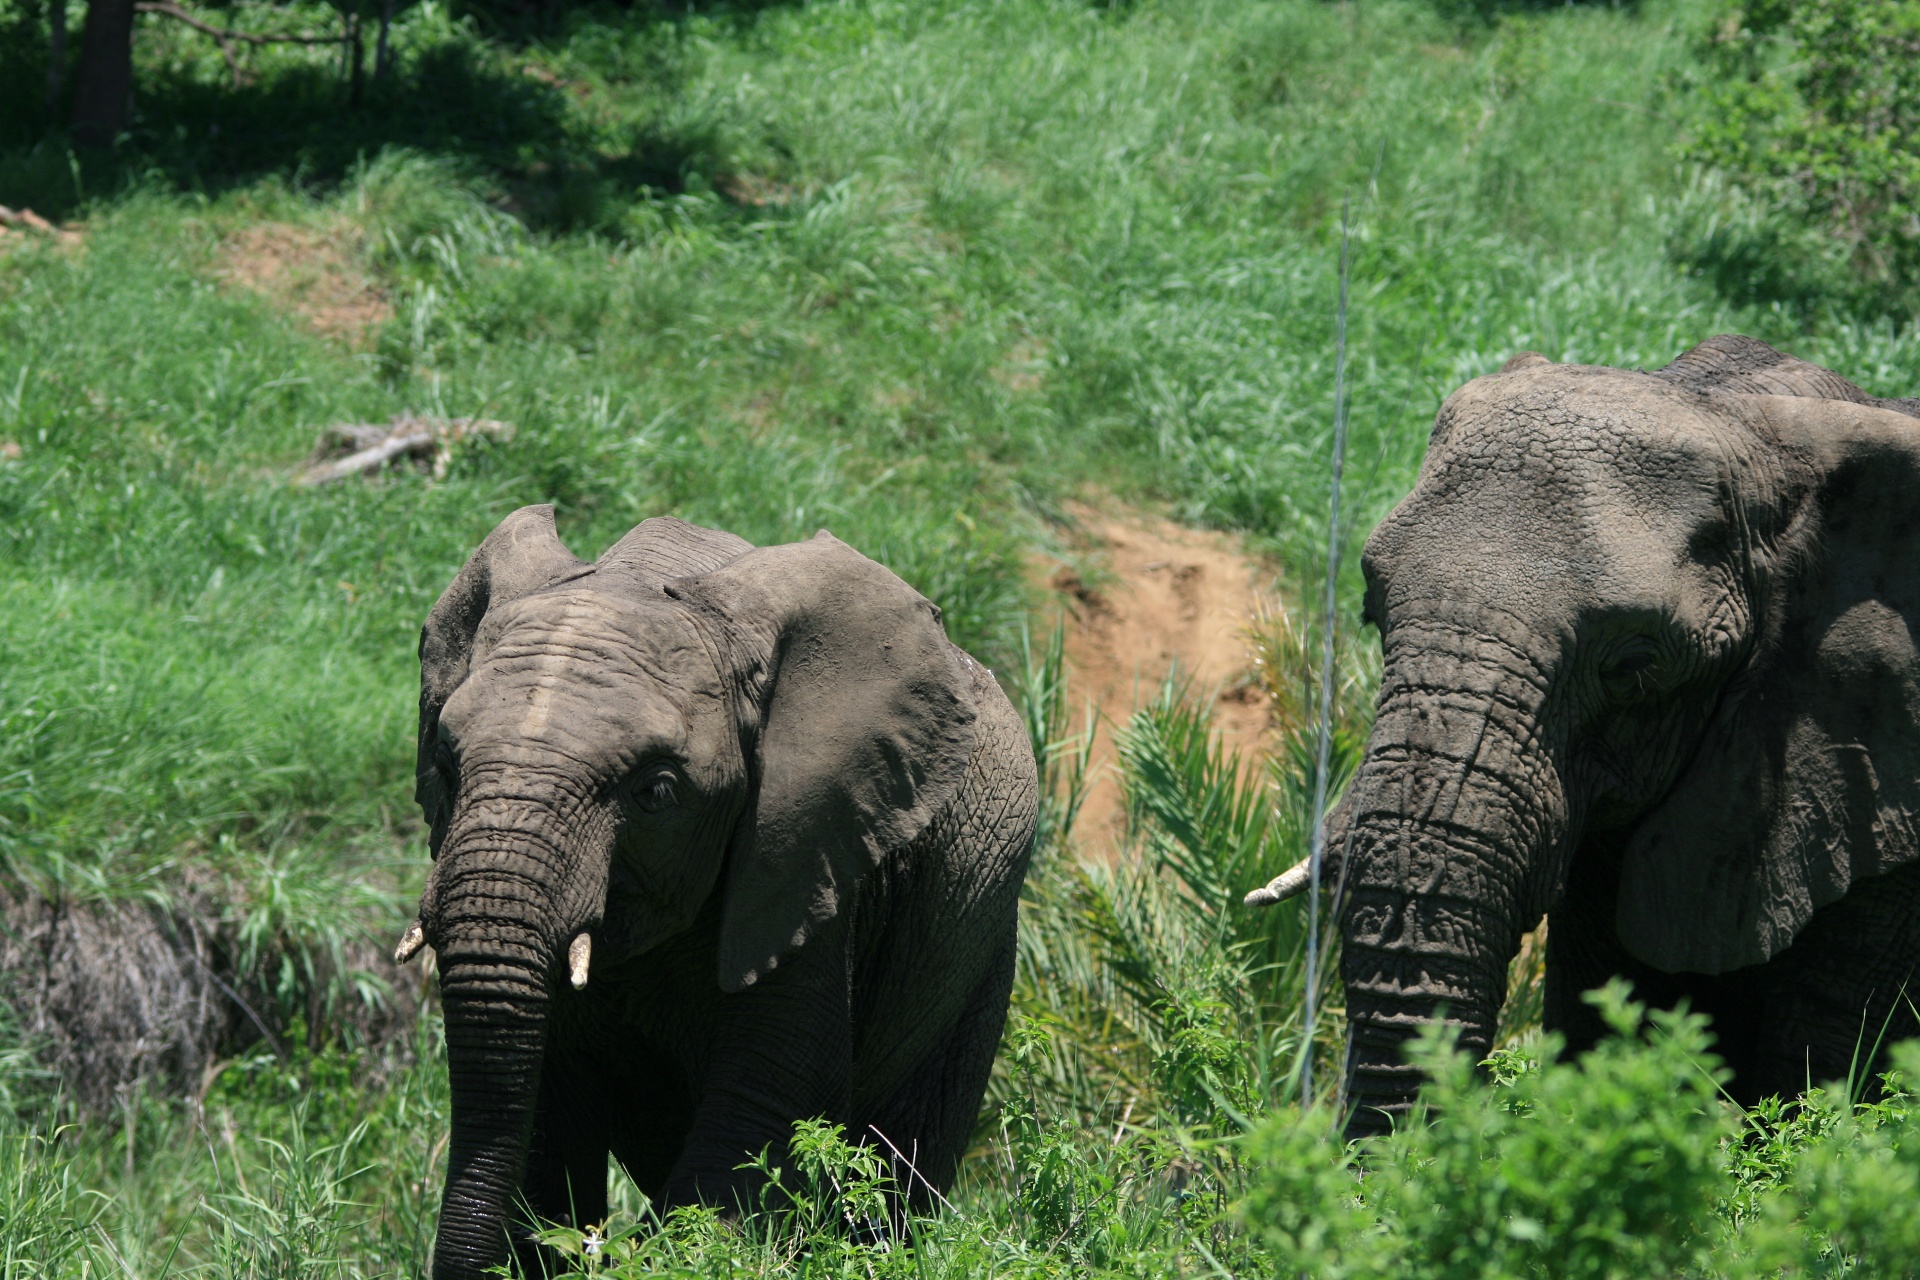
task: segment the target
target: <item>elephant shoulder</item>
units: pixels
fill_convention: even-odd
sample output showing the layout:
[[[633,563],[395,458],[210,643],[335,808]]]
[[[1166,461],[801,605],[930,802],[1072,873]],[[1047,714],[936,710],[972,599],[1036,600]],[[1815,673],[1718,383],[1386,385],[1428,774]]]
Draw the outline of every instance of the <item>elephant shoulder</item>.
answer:
[[[939,874],[964,878],[1006,876],[1016,861],[1021,874],[1038,815],[1038,770],[1026,725],[990,669],[955,647],[969,671],[976,713],[975,741],[962,778],[945,805],[914,840],[896,852],[895,864],[940,865]]]

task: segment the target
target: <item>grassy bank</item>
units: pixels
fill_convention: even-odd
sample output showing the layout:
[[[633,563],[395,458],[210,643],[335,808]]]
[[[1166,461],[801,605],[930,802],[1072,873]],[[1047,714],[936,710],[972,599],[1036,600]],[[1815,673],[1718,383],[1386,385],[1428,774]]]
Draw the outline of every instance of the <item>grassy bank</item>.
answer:
[[[1409,485],[1440,398],[1516,352],[1653,367],[1714,332],[1751,332],[1892,395],[1920,388],[1920,346],[1815,298],[1734,308],[1713,265],[1731,206],[1676,162],[1696,5],[1552,9],[1462,28],[1421,5],[1228,0],[1095,6],[1064,0],[826,0],[808,5],[582,11],[534,28],[430,3],[401,13],[396,74],[351,111],[329,54],[282,47],[249,51],[237,85],[211,43],[157,16],[142,26],[137,124],[110,155],[75,156],[47,137],[31,93],[0,99],[0,202],[75,223],[73,237],[0,240],[0,876],[19,959],[42,937],[111,969],[128,958],[99,937],[140,936],[174,957],[180,1002],[125,1005],[124,1025],[211,1008],[176,1047],[106,1062],[56,1102],[44,1006],[17,1010],[2,1074],[22,1116],[0,1161],[6,1243],[118,1274],[413,1275],[421,1259],[444,1112],[431,1011],[383,959],[425,868],[410,779],[418,623],[492,523],[521,503],[554,501],[569,546],[592,557],[642,517],[668,512],[770,543],[829,527],[943,604],[952,633],[1002,672],[1020,672],[1066,826],[1079,716],[1050,675],[1025,560],[1071,541],[1065,499],[1128,503],[1244,533],[1303,582],[1318,573],[1331,405],[1335,267],[1343,202],[1353,227],[1351,500],[1363,529]],[[1244,1226],[1232,1206],[1273,1196],[1405,1244],[1430,1150],[1407,1148],[1403,1200],[1348,1211],[1324,1137],[1285,1137],[1302,1032],[1297,915],[1254,919],[1228,909],[1240,891],[1299,854],[1301,751],[1287,740],[1238,765],[1207,746],[1201,713],[1171,696],[1130,726],[1123,754],[1138,823],[1134,861],[1087,867],[1050,842],[1031,889],[1014,1037],[962,1196],[911,1263],[955,1272],[1306,1267],[1320,1274],[1528,1274],[1523,1255],[1478,1249],[1504,1271],[1312,1253]],[[326,427],[414,413],[507,421],[513,435],[461,443],[438,476],[409,470],[317,489],[291,484]],[[1681,1186],[1696,1244],[1749,1221],[1737,1119],[1682,1091],[1672,1125],[1630,1150],[1708,1160],[1712,1177]],[[709,1273],[882,1264],[786,1235],[750,1243],[698,1225],[655,1266]],[[0,7],[0,82],[38,84],[43,5]],[[1429,1215],[1477,1230],[1527,1214],[1492,1194]],[[1653,1056],[1615,1099],[1674,1098],[1674,1061]],[[331,9],[297,5],[235,18],[278,31],[334,22]],[[1791,1133],[1849,1143],[1842,1104]],[[1264,1148],[1218,1145],[1269,1111]],[[1311,1186],[1262,1182],[1279,1165],[1319,1171]],[[1572,1158],[1543,1138],[1534,1169]]]

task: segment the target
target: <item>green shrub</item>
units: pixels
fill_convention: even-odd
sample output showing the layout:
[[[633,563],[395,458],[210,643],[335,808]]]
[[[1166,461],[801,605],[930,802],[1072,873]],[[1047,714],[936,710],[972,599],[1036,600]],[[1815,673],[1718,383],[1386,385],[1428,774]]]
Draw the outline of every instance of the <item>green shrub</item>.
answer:
[[[1722,1233],[1717,1207],[1725,1179],[1722,1152],[1736,1114],[1717,1099],[1718,1071],[1703,1017],[1681,1013],[1645,1012],[1619,982],[1591,995],[1617,1034],[1574,1063],[1551,1062],[1559,1047],[1550,1036],[1537,1045],[1542,1060],[1504,1063],[1504,1084],[1488,1084],[1438,1030],[1412,1050],[1433,1077],[1419,1111],[1395,1134],[1365,1151],[1366,1179],[1339,1176],[1347,1156],[1330,1137],[1325,1114],[1282,1115],[1254,1136],[1257,1163],[1241,1213],[1285,1270],[1328,1276],[1390,1274],[1410,1280],[1633,1280],[1683,1273],[1703,1261]]]
[[[1920,301],[1920,4],[1910,0],[1738,0],[1715,10],[1699,43],[1701,104],[1682,154],[1722,173],[1744,204],[1727,223],[1712,228],[1696,258],[1755,299],[1813,290],[1834,262],[1845,263],[1860,301],[1912,311]]]
[[[1803,1126],[1813,1134],[1791,1158],[1777,1180],[1778,1192],[1764,1201],[1754,1234],[1758,1260],[1800,1277],[1848,1276],[1860,1280],[1909,1280],[1920,1272],[1920,1122],[1914,1115],[1915,1097],[1904,1088],[1920,1071],[1920,1040],[1895,1047],[1885,1095],[1874,1102],[1849,1107],[1844,1096],[1816,1090],[1799,1109],[1810,1121]]]

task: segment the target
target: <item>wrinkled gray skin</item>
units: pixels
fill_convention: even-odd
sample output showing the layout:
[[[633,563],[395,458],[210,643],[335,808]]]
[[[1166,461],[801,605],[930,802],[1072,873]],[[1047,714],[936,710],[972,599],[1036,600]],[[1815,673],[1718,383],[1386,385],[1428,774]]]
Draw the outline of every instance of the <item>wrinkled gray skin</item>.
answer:
[[[794,1119],[821,1115],[872,1141],[891,1140],[918,1172],[896,1171],[921,1196],[947,1182],[971,1132],[1004,1019],[1013,968],[1016,907],[1036,815],[1036,772],[1024,730],[990,674],[946,640],[936,609],[888,571],[830,537],[768,549],[667,518],[645,521],[593,565],[577,561],[556,538],[551,507],[524,507],[499,525],[436,605],[423,631],[418,790],[436,859],[420,909],[425,941],[437,950],[454,1106],[448,1176],[434,1252],[435,1280],[476,1277],[509,1259],[539,1272],[516,1207],[522,1196],[538,1216],[581,1225],[604,1218],[609,1151],[658,1205],[752,1203],[753,1176],[735,1167],[766,1147],[780,1160]],[[583,931],[591,941],[586,986],[576,991],[568,956]]]
[[[1457,391],[1441,408],[1417,485],[1365,546],[1366,611],[1385,644],[1378,714],[1359,772],[1330,824],[1329,854],[1349,857],[1342,925],[1351,1040],[1347,1085],[1354,1135],[1376,1131],[1407,1106],[1420,1080],[1401,1058],[1404,1039],[1444,1014],[1471,1054],[1487,1051],[1520,935],[1548,914],[1546,1022],[1580,1050],[1604,1030],[1579,995],[1619,973],[1661,1004],[1684,998],[1711,1015],[1739,1097],[1750,1099],[1845,1075],[1886,1026],[1888,1040],[1920,1031],[1900,993],[1920,956],[1920,653],[1920,401],[1876,401],[1836,375],[1745,338],[1713,338],[1656,373],[1554,364],[1531,353]]]

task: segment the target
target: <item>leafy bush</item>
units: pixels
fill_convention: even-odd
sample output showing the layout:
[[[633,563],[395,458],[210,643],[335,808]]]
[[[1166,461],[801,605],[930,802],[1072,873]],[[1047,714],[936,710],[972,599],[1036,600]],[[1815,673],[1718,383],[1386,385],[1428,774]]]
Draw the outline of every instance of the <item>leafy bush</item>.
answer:
[[[1699,41],[1701,106],[1682,155],[1720,171],[1745,203],[1729,220],[1711,228],[1694,258],[1751,300],[1814,290],[1835,263],[1844,263],[1859,301],[1911,311],[1920,303],[1920,4],[1910,0],[1740,0],[1716,9]]]
[[[1896,1046],[1883,1097],[1869,1103],[1849,1104],[1847,1091],[1815,1090],[1803,1101],[1785,1108],[1763,1103],[1769,1136],[1786,1137],[1766,1179],[1777,1192],[1754,1197],[1751,1215],[1759,1221],[1752,1231],[1758,1261],[1800,1277],[1842,1276],[1899,1280],[1920,1274],[1920,1122],[1907,1086],[1920,1070],[1920,1040]]]
[[[1323,1275],[1392,1274],[1416,1280],[1537,1277],[1633,1280],[1691,1270],[1721,1235],[1716,1207],[1725,1182],[1722,1152],[1736,1118],[1716,1097],[1717,1074],[1703,1017],[1643,1010],[1618,983],[1591,995],[1617,1034],[1575,1063],[1553,1063],[1558,1046],[1550,1037],[1537,1043],[1538,1058],[1507,1059],[1503,1082],[1488,1085],[1437,1030],[1412,1051],[1432,1075],[1420,1113],[1362,1157],[1371,1170],[1363,1184],[1329,1175],[1346,1157],[1329,1139],[1310,1140],[1328,1129],[1324,1112],[1280,1117],[1253,1137],[1259,1157],[1242,1211],[1247,1224],[1266,1241],[1283,1271]]]

